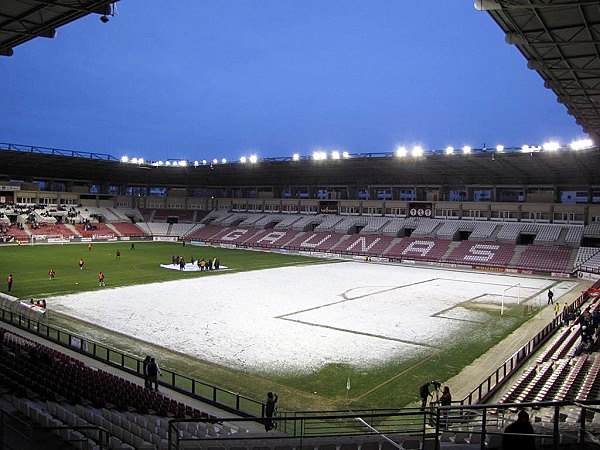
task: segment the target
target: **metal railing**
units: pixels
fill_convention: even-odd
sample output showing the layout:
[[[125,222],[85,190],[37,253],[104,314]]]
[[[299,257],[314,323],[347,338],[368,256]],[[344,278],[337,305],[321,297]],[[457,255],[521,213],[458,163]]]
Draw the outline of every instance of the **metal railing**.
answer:
[[[519,349],[508,359],[474,389],[462,400],[462,404],[471,405],[484,402],[490,398],[528,359],[535,352],[549,339],[562,324],[563,320],[561,315],[558,315],[536,335],[529,341]],[[585,291],[569,306],[570,310],[575,310],[590,298]],[[600,288],[600,280],[592,286],[592,288]]]
[[[0,320],[76,352],[134,375],[143,377],[143,361],[137,357],[130,355],[93,341],[49,325],[4,308],[0,306]],[[264,410],[264,404],[248,397],[189,377],[168,369],[161,368],[162,376],[159,381],[161,385],[174,390],[232,413],[247,417],[260,417]]]
[[[417,408],[394,410],[326,411],[297,413],[284,416],[277,415],[274,419],[276,427],[273,431],[262,433],[245,432],[245,423],[252,419],[234,418],[220,418],[212,420],[174,419],[169,422],[168,437],[170,450],[189,448],[233,447],[244,450],[259,446],[290,448],[317,447],[330,450],[332,442],[336,445],[350,444],[356,448],[369,442],[388,443],[400,449],[410,441],[414,448],[426,448],[438,450],[443,442],[468,444],[472,448],[500,448],[505,427],[516,419],[517,412],[522,409],[529,410],[530,420],[534,429],[534,439],[538,445],[556,445],[560,442],[584,445],[595,440],[600,428],[592,422],[592,411],[598,411],[599,400],[582,402],[553,402],[483,405],[456,405],[444,407],[432,407],[424,411]]]

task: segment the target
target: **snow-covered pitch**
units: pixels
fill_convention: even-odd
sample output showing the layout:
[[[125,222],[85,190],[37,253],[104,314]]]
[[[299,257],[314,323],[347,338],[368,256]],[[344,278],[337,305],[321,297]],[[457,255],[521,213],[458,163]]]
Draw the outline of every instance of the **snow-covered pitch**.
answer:
[[[534,306],[545,306],[547,287],[552,286],[556,300],[579,283],[575,281],[558,281],[542,278],[361,262],[338,262],[329,264],[297,266],[110,289],[100,287],[95,291],[57,297],[47,300],[50,308],[103,327],[208,361],[256,373],[291,372],[309,372],[331,363],[345,363],[364,368],[404,359],[440,347],[458,333],[463,334],[489,320],[492,313],[500,316],[500,307],[505,289],[520,283],[521,301]],[[517,288],[511,288],[504,295],[507,312],[518,302]]]

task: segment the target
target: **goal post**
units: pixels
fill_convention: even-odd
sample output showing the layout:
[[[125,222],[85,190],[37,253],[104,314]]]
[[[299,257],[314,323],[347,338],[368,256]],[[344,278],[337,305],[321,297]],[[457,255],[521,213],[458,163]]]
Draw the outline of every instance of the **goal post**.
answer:
[[[517,305],[520,305],[521,297],[521,283],[517,283],[504,289],[502,293],[501,316],[504,312],[504,306],[506,298],[517,298]]]

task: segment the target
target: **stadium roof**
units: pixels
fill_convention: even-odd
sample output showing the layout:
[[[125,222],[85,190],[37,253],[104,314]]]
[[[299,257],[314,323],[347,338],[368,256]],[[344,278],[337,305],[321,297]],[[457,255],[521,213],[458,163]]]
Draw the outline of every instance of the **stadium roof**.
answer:
[[[544,80],[545,87],[552,90],[557,96],[559,102],[565,105],[569,114],[575,117],[576,121],[595,142],[600,142],[600,0],[477,0],[475,7],[487,11],[506,34],[506,42],[516,46],[525,57],[529,68],[537,71]],[[535,104],[531,113],[535,114]]]
[[[408,186],[458,186],[476,185],[493,186],[553,186],[587,191],[590,187],[599,185],[597,169],[600,165],[600,151],[596,148],[577,151],[496,153],[492,151],[466,155],[428,155],[421,157],[354,157],[338,160],[262,161],[256,164],[214,164],[179,167],[157,167],[145,164],[120,163],[113,158],[99,158],[90,153],[88,158],[58,153],[25,152],[0,148],[0,180],[47,181],[60,181],[89,184],[195,188],[209,186],[233,187],[238,186],[350,186],[356,187],[401,185]]]
[[[13,48],[37,37],[54,38],[56,34],[56,29],[61,26],[93,13],[105,16],[112,14],[111,4],[119,0],[1,0],[0,5],[0,56],[12,56]]]

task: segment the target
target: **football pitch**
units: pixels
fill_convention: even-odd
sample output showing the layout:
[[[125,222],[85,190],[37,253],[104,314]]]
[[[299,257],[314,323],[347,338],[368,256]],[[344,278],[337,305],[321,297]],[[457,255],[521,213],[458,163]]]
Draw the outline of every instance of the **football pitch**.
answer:
[[[11,267],[15,280],[12,295],[48,299],[51,320],[89,338],[96,339],[137,356],[152,352],[165,367],[261,400],[267,390],[278,391],[284,406],[291,409],[358,407],[398,407],[414,402],[419,384],[428,379],[447,380],[530,318],[533,311],[545,305],[545,293],[551,285],[557,299],[578,285],[576,281],[355,261],[334,262],[294,255],[159,243],[136,243],[136,250],[129,250],[129,244],[95,244],[90,252],[86,244],[8,247],[0,249],[0,267]],[[187,260],[218,257],[227,269],[216,272],[182,272],[160,268],[160,264],[170,263],[172,255],[183,255]],[[105,272],[107,287],[97,286],[97,271]],[[57,271],[56,280],[50,282],[46,273],[51,266]],[[79,270],[78,259],[85,258],[84,270]],[[118,247],[122,258],[114,256]]]

